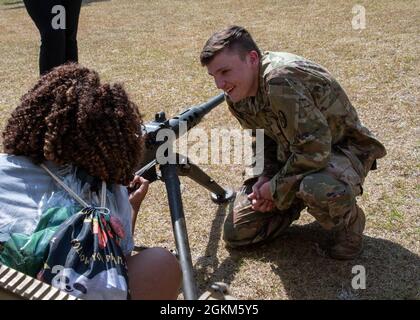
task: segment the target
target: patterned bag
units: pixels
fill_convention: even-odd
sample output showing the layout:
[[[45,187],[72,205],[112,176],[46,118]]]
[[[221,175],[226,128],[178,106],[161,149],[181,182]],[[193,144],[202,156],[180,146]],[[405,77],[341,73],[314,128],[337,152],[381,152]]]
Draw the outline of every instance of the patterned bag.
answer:
[[[92,207],[85,202],[48,169],[42,166],[60,185],[82,205],[83,209],[66,220],[58,229],[49,243],[48,256],[37,278],[59,289],[79,298],[96,300],[103,299],[129,299],[127,265],[125,257],[119,244],[124,235],[123,227],[117,218],[111,216],[105,207],[106,199],[106,183],[102,181],[101,207]]]
[[[65,206],[63,207],[53,207],[49,208],[42,213],[40,220],[32,234],[18,233],[14,233],[10,234],[10,238],[6,242],[2,243],[2,248],[0,252],[0,263],[31,276],[35,277],[42,267],[45,260],[48,246],[50,240],[61,224],[78,211],[81,207],[77,206]]]

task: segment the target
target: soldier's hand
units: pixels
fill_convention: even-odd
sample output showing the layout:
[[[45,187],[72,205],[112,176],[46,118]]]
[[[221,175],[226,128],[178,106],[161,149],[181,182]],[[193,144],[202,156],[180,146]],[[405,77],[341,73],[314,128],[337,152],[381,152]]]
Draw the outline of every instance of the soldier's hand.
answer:
[[[252,190],[256,197],[256,199],[260,199],[261,198],[260,189],[262,185],[270,180],[269,178],[264,176],[260,176],[255,184],[253,185]]]
[[[256,198],[256,194],[254,193],[252,193],[248,195],[248,199],[251,201],[252,209],[257,211],[264,212],[272,211],[275,207],[275,205],[273,201],[271,200],[262,198],[258,199]]]
[[[270,189],[270,182],[268,181],[264,183],[259,187],[258,192],[254,192],[254,191],[250,194],[248,195],[248,199],[265,200],[273,201],[273,198]]]
[[[273,197],[271,193],[270,186],[270,182],[268,181],[263,184],[262,185],[259,189],[260,197],[263,199],[273,201]]]
[[[264,212],[272,211],[273,210],[275,206],[273,201],[262,199],[256,200],[258,199],[254,199],[251,201],[252,205],[252,209],[257,211]]]

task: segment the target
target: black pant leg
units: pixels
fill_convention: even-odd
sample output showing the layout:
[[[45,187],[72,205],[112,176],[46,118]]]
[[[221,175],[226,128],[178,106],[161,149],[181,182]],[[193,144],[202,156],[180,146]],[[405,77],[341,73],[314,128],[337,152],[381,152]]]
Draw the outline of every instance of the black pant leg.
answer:
[[[63,3],[66,9],[66,48],[65,57],[66,61],[78,62],[78,55],[77,36],[78,24],[81,6],[82,0],[64,0]]]
[[[52,22],[56,14],[52,13],[52,8],[56,5],[62,5],[62,1],[58,0],[23,0],[28,13],[34,22],[40,33],[41,39],[39,62],[40,73],[41,75],[49,71],[53,68],[62,64],[66,61],[65,51],[66,53],[65,37],[66,37],[64,29],[57,29],[53,28]]]

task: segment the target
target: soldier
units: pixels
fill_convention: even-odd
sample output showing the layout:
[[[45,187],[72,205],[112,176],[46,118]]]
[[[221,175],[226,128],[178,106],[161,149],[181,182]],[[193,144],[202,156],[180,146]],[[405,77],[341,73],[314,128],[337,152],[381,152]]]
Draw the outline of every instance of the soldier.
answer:
[[[324,229],[335,231],[333,244],[326,249],[329,256],[336,259],[355,259],[362,251],[362,235],[365,225],[364,211],[356,204],[356,197],[362,194],[362,185],[369,171],[376,169],[376,160],[386,155],[384,146],[361,123],[355,110],[343,89],[325,68],[300,56],[284,52],[261,52],[249,33],[243,27],[231,26],[215,33],[208,39],[200,55],[201,64],[207,67],[208,72],[214,79],[217,87],[225,92],[229,110],[238,120],[244,129],[264,129],[264,171],[259,176],[246,179],[236,198],[233,211],[226,218],[223,235],[226,244],[232,248],[274,239],[300,216],[300,212],[306,207]]]

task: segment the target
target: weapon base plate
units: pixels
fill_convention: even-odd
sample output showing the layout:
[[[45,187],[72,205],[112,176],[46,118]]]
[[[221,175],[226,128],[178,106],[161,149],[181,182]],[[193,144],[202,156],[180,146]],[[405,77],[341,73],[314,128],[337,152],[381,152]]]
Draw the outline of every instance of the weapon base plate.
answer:
[[[225,203],[231,201],[235,198],[236,193],[231,189],[225,189],[225,194],[223,195],[216,195],[215,193],[211,193],[211,198],[214,203],[220,204]]]

